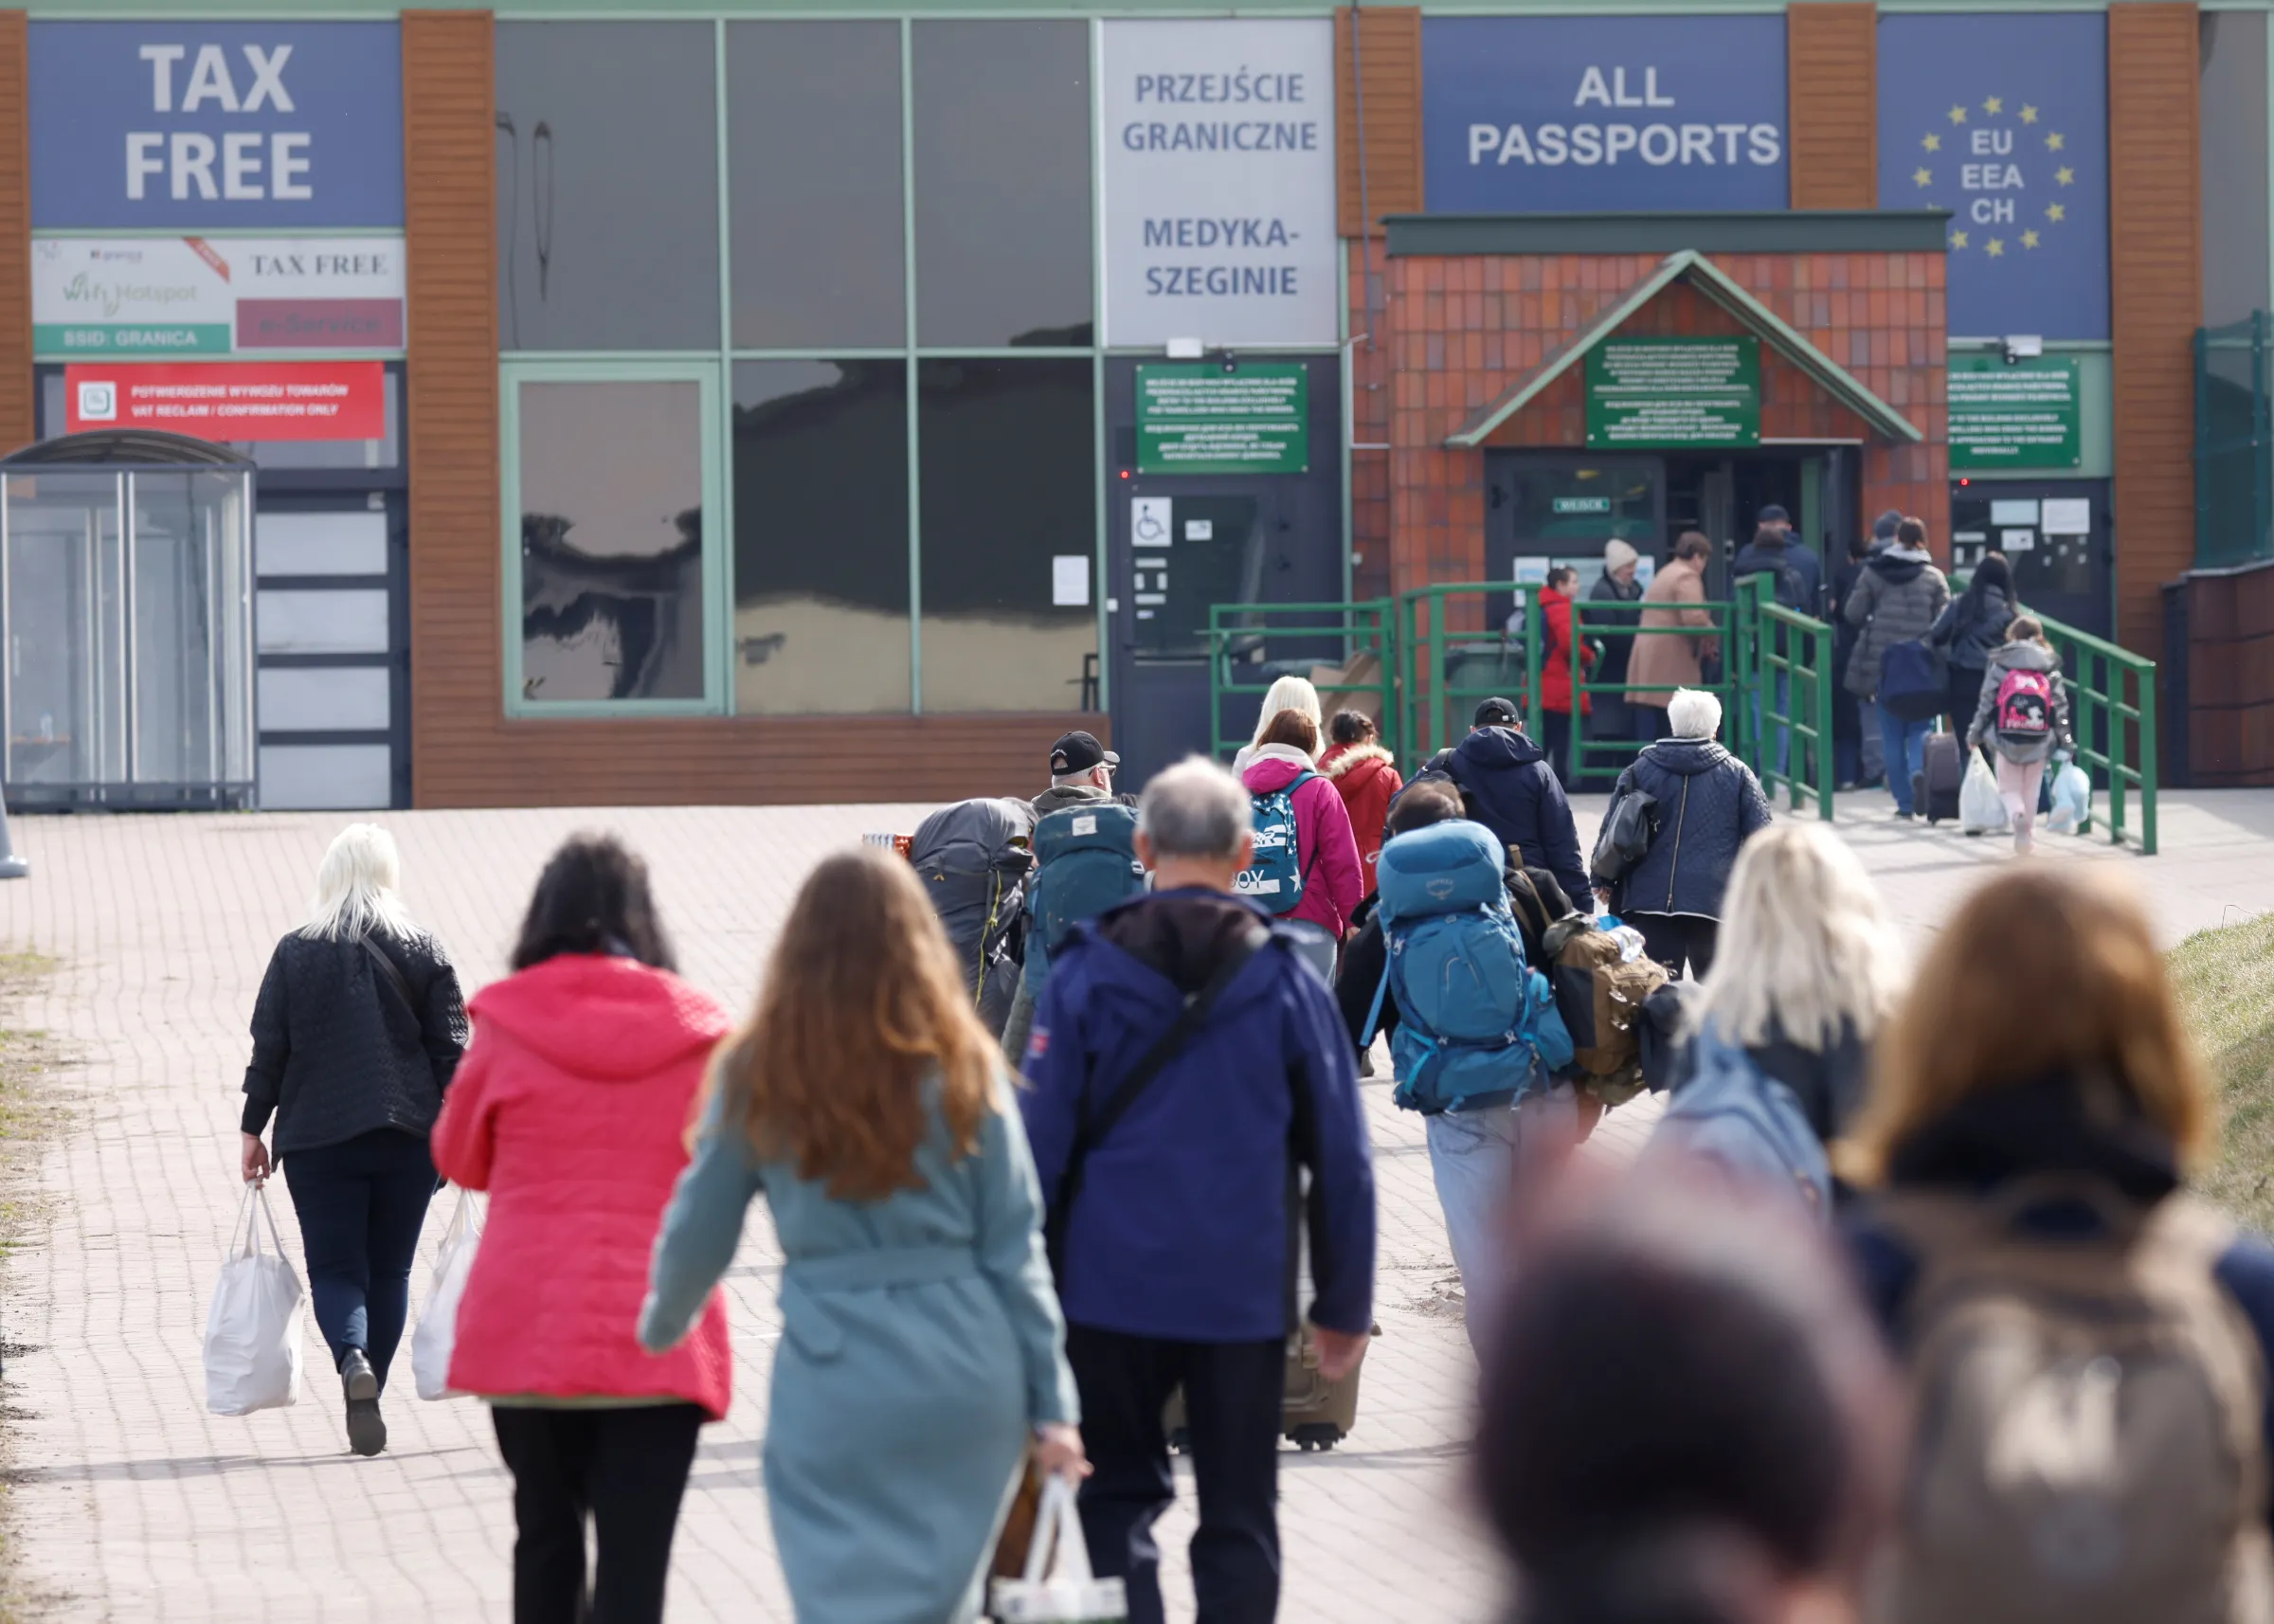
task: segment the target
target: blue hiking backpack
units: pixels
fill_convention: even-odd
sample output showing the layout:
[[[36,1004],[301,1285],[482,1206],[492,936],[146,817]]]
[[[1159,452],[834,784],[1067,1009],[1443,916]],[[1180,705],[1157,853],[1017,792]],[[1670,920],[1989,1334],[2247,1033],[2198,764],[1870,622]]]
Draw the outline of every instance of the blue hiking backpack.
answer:
[[[1378,865],[1380,910],[1386,951],[1385,972],[1367,1020],[1369,1043],[1386,993],[1395,993],[1401,1021],[1392,1040],[1399,1106],[1429,1116],[1492,1095],[1520,1095],[1573,1062],[1574,1047],[1546,979],[1529,966],[1503,879],[1506,852],[1486,827],[1468,821],[1449,821],[1399,836],[1382,846]]]
[[[1675,1092],[1649,1147],[1649,1158],[1702,1162],[1734,1185],[1796,1201],[1818,1225],[1830,1222],[1832,1180],[1825,1149],[1790,1088],[1766,1074],[1742,1048],[1726,1041],[1708,1020],[1691,1038],[1694,1069],[1690,1080]]]
[[[1038,999],[1048,981],[1050,956],[1074,926],[1145,892],[1146,876],[1134,853],[1135,811],[1114,801],[1066,806],[1044,817],[1038,824],[1031,842],[1040,867],[1028,886],[1028,921],[1023,976],[1027,992]]]
[[[1296,790],[1319,775],[1306,768],[1280,789],[1265,792],[1252,790],[1254,850],[1252,866],[1236,876],[1235,892],[1258,903],[1277,916],[1291,912],[1302,901],[1306,876],[1300,856],[1297,819],[1293,799]]]

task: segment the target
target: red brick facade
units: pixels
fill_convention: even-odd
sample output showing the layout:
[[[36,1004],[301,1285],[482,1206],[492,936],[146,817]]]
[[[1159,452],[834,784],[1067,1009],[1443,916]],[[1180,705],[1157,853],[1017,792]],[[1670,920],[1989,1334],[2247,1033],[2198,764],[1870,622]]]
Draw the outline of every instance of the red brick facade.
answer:
[[[1445,441],[1507,393],[1664,262],[1664,255],[1401,256],[1390,259],[1372,316],[1381,336],[1382,378],[1357,346],[1357,441],[1388,440],[1386,537],[1374,455],[1353,454],[1353,532],[1368,590],[1483,578],[1484,548],[1484,453],[1446,447]],[[1923,431],[1923,443],[1888,444],[1782,357],[1763,353],[1763,437],[1795,440],[1865,440],[1862,506],[1866,515],[1892,507],[1926,519],[1939,550],[1947,547],[1948,483],[1945,424],[1944,262],[1939,252],[1715,255],[1715,263],[1777,316]],[[1584,448],[1582,384],[1575,368],[1495,432],[1493,444]],[[1707,334],[1745,331],[1734,316],[1678,281],[1636,312],[1622,332]],[[1387,550],[1390,581],[1381,583],[1374,563]],[[1354,308],[1363,280],[1353,275]]]

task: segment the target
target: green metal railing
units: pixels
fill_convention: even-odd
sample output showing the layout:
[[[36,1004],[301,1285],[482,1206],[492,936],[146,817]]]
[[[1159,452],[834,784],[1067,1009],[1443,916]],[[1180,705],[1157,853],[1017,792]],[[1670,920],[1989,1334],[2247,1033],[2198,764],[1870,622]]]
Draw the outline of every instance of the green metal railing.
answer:
[[[2194,561],[2197,568],[2232,567],[2274,556],[2274,382],[2268,364],[2269,338],[2274,336],[2274,319],[2262,310],[2232,325],[2197,330],[2193,342],[2195,394],[2193,460],[2196,508]]]
[[[1834,819],[1834,628],[1825,622],[1776,604],[1772,576],[1755,572],[1735,582],[1740,643],[1733,656],[1736,689],[1752,696],[1739,704],[1740,716],[1724,724],[1736,750],[1753,767],[1772,800],[1782,789],[1792,809],[1799,810],[1813,798],[1822,821]]]
[[[2143,856],[2154,856],[2157,849],[2158,744],[2156,662],[2042,615],[2035,615],[2063,659],[2078,761],[2106,791],[2108,834],[2112,844],[2135,838]],[[2126,785],[2138,795],[2138,831],[2128,829]]]
[[[1226,730],[1226,700],[1253,696],[1258,703],[1285,666],[1301,665],[1300,675],[1312,677],[1329,716],[1342,697],[1355,695],[1371,701],[1386,749],[1399,753],[1397,644],[1389,599],[1352,602],[1273,604],[1212,604],[1207,631],[1210,681],[1211,752],[1225,761],[1249,742],[1248,732]],[[1342,668],[1346,674],[1361,669],[1364,657],[1373,656],[1372,677],[1342,681],[1316,681],[1315,667],[1336,663],[1328,659],[1270,660],[1265,657],[1273,641],[1313,644],[1335,642],[1343,647]],[[1302,623],[1284,623],[1290,617],[1299,617]]]

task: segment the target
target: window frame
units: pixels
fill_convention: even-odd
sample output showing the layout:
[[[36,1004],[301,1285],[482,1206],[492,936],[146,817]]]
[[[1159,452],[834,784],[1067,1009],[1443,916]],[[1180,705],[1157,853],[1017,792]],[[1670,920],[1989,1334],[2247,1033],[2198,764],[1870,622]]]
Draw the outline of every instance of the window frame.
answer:
[[[504,713],[509,719],[723,715],[730,713],[727,662],[731,630],[731,572],[728,564],[731,514],[725,508],[719,366],[713,359],[659,358],[633,360],[505,360],[500,367],[499,425],[501,589],[500,617]],[[699,698],[639,698],[588,700],[532,700],[523,695],[523,580],[520,537],[519,389],[523,383],[693,383],[697,388],[703,533],[699,580],[704,596],[702,657],[703,693]]]

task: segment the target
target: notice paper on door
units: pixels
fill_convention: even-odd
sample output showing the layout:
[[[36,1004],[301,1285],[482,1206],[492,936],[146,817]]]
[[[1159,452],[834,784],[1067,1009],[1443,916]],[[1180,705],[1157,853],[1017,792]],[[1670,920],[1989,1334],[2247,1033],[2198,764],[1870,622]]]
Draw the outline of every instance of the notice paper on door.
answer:
[[[2091,532],[2090,498],[2045,498],[2041,505],[2041,528],[2047,535],[2084,535]]]
[[[1052,562],[1052,601],[1054,606],[1087,606],[1090,602],[1089,558],[1085,555],[1054,555]]]
[[[2035,535],[2033,531],[2026,529],[2009,529],[2000,532],[2000,550],[2009,555],[2032,550],[2035,544]]]

